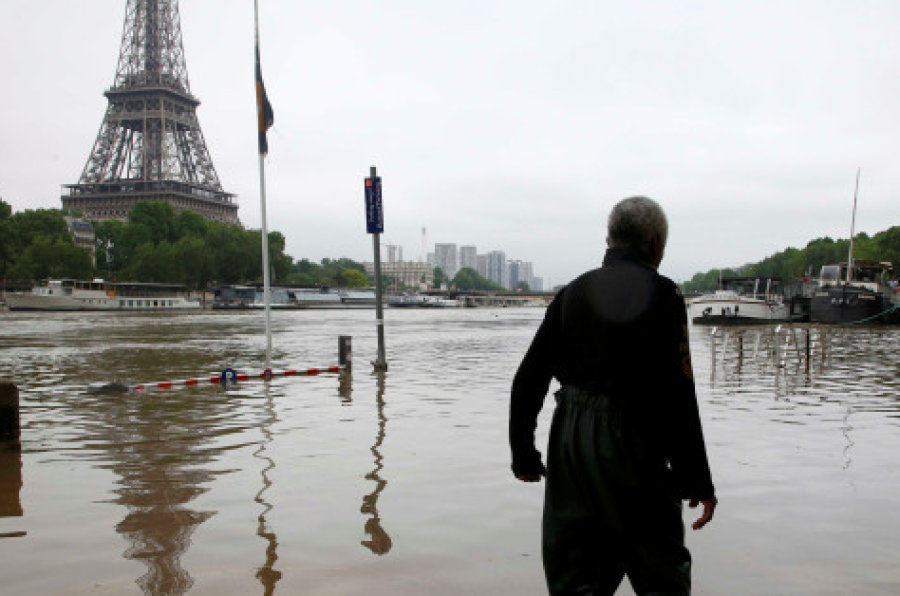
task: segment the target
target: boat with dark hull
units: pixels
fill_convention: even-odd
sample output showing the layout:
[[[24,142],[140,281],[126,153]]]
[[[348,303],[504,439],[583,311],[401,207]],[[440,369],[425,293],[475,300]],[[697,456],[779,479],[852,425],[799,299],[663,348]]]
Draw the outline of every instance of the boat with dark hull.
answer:
[[[869,261],[854,259],[850,268],[846,262],[822,266],[818,287],[811,298],[810,311],[811,322],[830,323],[891,322],[895,319],[891,316],[896,307],[893,290],[888,283],[892,273],[892,264],[888,262]]]

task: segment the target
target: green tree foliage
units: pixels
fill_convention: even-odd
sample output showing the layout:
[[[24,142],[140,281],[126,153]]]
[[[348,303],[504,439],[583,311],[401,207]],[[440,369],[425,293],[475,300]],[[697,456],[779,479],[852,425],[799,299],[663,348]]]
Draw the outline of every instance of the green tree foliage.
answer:
[[[89,278],[93,276],[127,281],[176,283],[192,288],[205,288],[212,285],[262,282],[261,251],[261,230],[244,230],[239,226],[207,221],[201,215],[188,211],[176,212],[169,204],[158,202],[138,202],[131,211],[127,222],[112,220],[94,223],[96,266],[92,267],[89,254],[75,246],[60,210],[32,210],[13,214],[11,206],[0,199],[0,277],[25,280],[53,277]],[[347,258],[322,260],[320,265],[304,259],[296,263],[285,251],[286,241],[284,235],[276,231],[268,235],[269,262],[273,282],[310,287],[363,287],[370,284],[363,265]]]
[[[465,267],[457,273],[452,282],[458,290],[471,291],[502,291],[505,289],[496,283],[481,276],[473,268]]]
[[[319,287],[318,278],[318,273],[321,269],[319,265],[315,264],[304,258],[295,263],[287,278],[287,283],[300,287]]]
[[[720,279],[724,278],[737,276],[737,272],[732,269],[713,269],[703,273],[696,273],[689,281],[682,283],[682,291],[686,293],[708,292],[714,290],[718,287]]]
[[[449,281],[441,267],[435,267],[433,271],[433,279],[434,277],[433,286],[435,288],[440,288],[445,282]]]
[[[141,201],[133,206],[128,217],[130,226],[137,226],[146,230],[150,237],[151,242],[155,245],[165,241],[175,241],[175,211],[171,204],[165,202]]]
[[[13,213],[10,205],[0,199],[0,277],[25,281],[51,276],[58,277],[91,277],[92,263],[88,252],[76,246],[69,232],[61,210],[45,209],[29,210]]]
[[[181,237],[173,246],[175,261],[183,266],[182,275],[182,282],[185,286],[195,288],[206,288],[213,279],[213,262],[208,252],[203,238],[192,234],[188,234]],[[183,265],[189,263],[190,267]]]
[[[833,240],[827,236],[810,241],[803,249],[789,248],[769,256],[757,263],[753,263],[739,269],[711,270],[705,273],[697,273],[688,281],[682,284],[684,293],[705,292],[717,289],[720,277],[748,276],[777,277],[786,281],[809,275],[816,277],[823,265],[848,261],[850,243],[848,239]],[[900,273],[900,226],[894,226],[871,237],[864,233],[856,235],[853,242],[853,259],[861,259],[891,262],[896,275]]]
[[[6,203],[0,197],[0,278],[5,278],[7,269],[11,262],[12,257],[11,246],[11,226],[10,219],[12,214],[12,210],[10,205]]]
[[[350,259],[344,258],[334,260],[326,258],[322,260],[320,265],[306,259],[302,259],[293,264],[289,269],[284,282],[289,285],[301,287],[364,287],[375,283],[365,274],[365,267],[361,264]]]
[[[32,241],[19,255],[9,270],[9,278],[21,280],[36,279],[51,277],[68,277],[85,279],[90,277],[92,272],[92,264],[90,256],[86,251],[76,246],[70,238],[53,238],[44,234],[36,234]]]
[[[361,288],[368,285],[368,279],[365,273],[355,269],[346,269],[341,274],[341,278],[344,286],[350,288]]]
[[[282,280],[286,278],[289,274],[293,263],[293,259],[284,253],[286,245],[286,238],[279,232],[269,232],[268,242],[269,254],[270,255],[269,262],[272,273],[273,279]]]
[[[168,203],[140,202],[130,211],[128,223],[113,221],[98,222],[95,227],[97,242],[97,273],[120,279],[134,281],[176,283],[192,288],[204,288],[214,284],[232,284],[262,281],[261,252],[261,230],[244,230],[240,226],[208,221],[198,214],[188,211],[176,212]],[[270,232],[268,238],[270,266],[274,280],[283,281],[292,269],[293,259],[284,253],[285,239],[280,232]]]

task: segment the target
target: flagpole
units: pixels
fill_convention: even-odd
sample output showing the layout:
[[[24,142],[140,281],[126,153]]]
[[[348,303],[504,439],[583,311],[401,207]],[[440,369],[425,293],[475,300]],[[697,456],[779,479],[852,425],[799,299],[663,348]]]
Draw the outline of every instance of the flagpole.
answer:
[[[272,347],[271,324],[271,303],[270,280],[268,245],[268,235],[266,213],[266,201],[265,180],[264,155],[259,155],[260,194],[262,237],[262,262],[263,272],[264,294],[265,325],[266,339],[266,353],[265,370],[271,370],[271,357]]]
[[[260,204],[262,236],[261,242],[262,246],[262,259],[264,294],[265,328],[266,338],[266,351],[265,370],[270,373],[271,367],[272,339],[271,334],[271,300],[267,221],[266,208],[265,169],[264,162],[265,154],[261,149],[259,156]],[[259,74],[259,35],[258,0],[254,0],[254,14],[256,61],[256,73]],[[263,105],[259,90],[257,90],[257,120],[262,122]],[[264,129],[261,134],[266,134]],[[261,84],[258,80],[257,85]]]

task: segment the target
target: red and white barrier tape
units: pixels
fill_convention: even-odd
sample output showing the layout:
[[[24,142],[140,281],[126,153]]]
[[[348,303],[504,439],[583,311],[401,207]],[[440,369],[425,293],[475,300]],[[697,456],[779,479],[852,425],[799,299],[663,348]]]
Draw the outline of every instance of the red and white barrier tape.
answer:
[[[322,374],[337,374],[343,369],[340,365],[320,368],[294,369],[288,369],[281,371],[266,370],[258,374],[241,373],[228,369],[233,374],[226,376],[225,371],[218,375],[202,378],[196,378],[150,383],[144,383],[128,386],[129,392],[141,392],[151,390],[167,390],[180,387],[221,384],[225,379],[225,382],[240,382],[258,379],[267,380],[277,377],[306,376],[316,376]]]

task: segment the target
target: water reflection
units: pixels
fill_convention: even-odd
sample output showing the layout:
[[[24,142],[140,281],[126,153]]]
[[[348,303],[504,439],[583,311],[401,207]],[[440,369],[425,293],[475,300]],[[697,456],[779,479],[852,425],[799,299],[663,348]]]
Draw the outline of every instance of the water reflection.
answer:
[[[900,335],[890,328],[852,328],[832,326],[810,325],[806,326],[772,326],[761,328],[739,328],[704,330],[705,337],[701,344],[709,349],[710,385],[713,399],[728,407],[748,409],[753,402],[761,403],[773,421],[788,424],[822,424],[823,420],[831,422],[842,438],[842,469],[846,471],[853,465],[856,427],[851,420],[857,413],[876,412],[887,419],[899,417],[900,401],[897,397],[900,386],[900,371],[896,355],[900,349]]]
[[[344,368],[339,374],[338,394],[342,405],[350,405],[352,402],[352,370],[348,368]]]
[[[223,431],[223,419],[227,418],[230,407],[220,391],[205,395],[199,392],[185,391],[160,396],[149,394],[98,397],[96,401],[82,400],[82,407],[90,404],[98,426],[90,436],[94,446],[105,451],[109,462],[100,466],[110,469],[119,476],[113,502],[128,508],[128,513],[116,526],[116,531],[125,537],[130,545],[122,556],[144,563],[148,571],[135,581],[145,594],[184,594],[195,582],[180,561],[190,546],[193,531],[216,512],[193,510],[187,505],[208,490],[207,486],[219,473],[208,468],[219,452],[213,446],[216,436]]]
[[[272,439],[271,426],[278,421],[269,387],[264,386],[265,395],[264,408],[265,416],[261,425],[263,440],[253,455],[265,463],[261,473],[262,487],[253,500],[264,508],[258,517],[257,535],[266,541],[265,562],[257,571],[255,576],[263,586],[265,595],[269,596],[274,593],[276,584],[282,577],[281,571],[275,569],[274,565],[278,558],[277,553],[278,542],[277,535],[267,522],[266,515],[275,507],[265,499],[264,494],[272,484],[268,472],[276,467],[275,461],[266,455],[266,450]]]
[[[378,429],[374,443],[370,450],[374,457],[374,469],[365,475],[366,479],[375,482],[374,491],[363,497],[361,513],[371,516],[365,521],[364,532],[371,537],[360,542],[376,555],[383,555],[388,553],[392,546],[392,539],[383,528],[377,507],[377,502],[380,494],[387,485],[387,481],[379,475],[383,467],[383,457],[379,450],[384,441],[387,418],[384,413],[385,402],[384,397],[386,372],[378,371],[373,374],[376,378],[376,399],[378,422]]]
[[[749,380],[754,381],[756,374],[771,373],[777,381],[810,384],[815,376],[831,367],[831,344],[834,331],[827,327],[797,327],[780,325],[760,327],[701,328],[710,356],[710,381],[712,388],[719,384],[740,386],[744,372],[750,373]],[[790,387],[780,393],[789,394],[795,387]],[[798,378],[798,372],[806,375]]]
[[[20,494],[23,484],[21,451],[19,443],[12,441],[8,442],[0,442],[0,517],[23,517],[23,510],[20,498]],[[25,531],[0,532],[0,538],[7,538],[22,537],[26,535]]]
[[[842,452],[844,460],[843,470],[848,470],[852,463],[851,450],[855,443],[851,436],[851,431],[854,429],[849,420],[852,409],[848,406],[845,411],[840,429],[843,436],[846,442]]]

